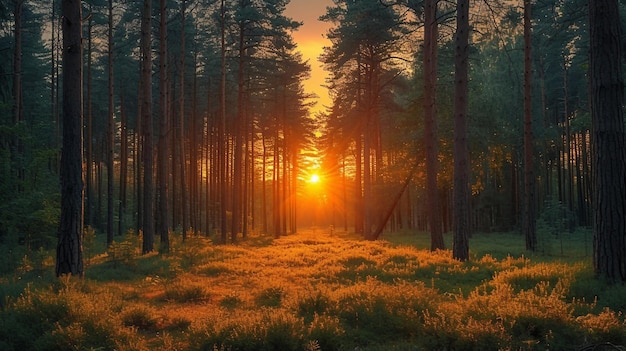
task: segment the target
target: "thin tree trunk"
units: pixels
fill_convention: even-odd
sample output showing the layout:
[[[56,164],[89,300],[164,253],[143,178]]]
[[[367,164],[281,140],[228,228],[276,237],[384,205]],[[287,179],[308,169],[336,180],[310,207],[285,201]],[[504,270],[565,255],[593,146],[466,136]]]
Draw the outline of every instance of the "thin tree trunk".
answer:
[[[234,153],[233,174],[232,210],[231,241],[236,242],[237,236],[241,230],[242,188],[243,185],[242,180],[243,133],[243,127],[245,116],[244,104],[245,96],[244,88],[245,84],[245,61],[246,57],[245,38],[245,20],[241,20],[239,24],[238,62],[237,79],[237,116],[235,121],[233,130],[235,139],[233,153]],[[240,1],[242,10],[246,1]]]
[[[469,20],[469,0],[457,0],[457,25],[455,43],[455,94],[454,113],[455,117],[454,142],[454,229],[453,258],[466,262],[469,258],[470,214],[469,191],[469,161],[467,121],[468,103],[468,72],[469,38],[470,25]]]
[[[179,135],[178,140],[180,151],[180,191],[182,215],[182,233],[183,241],[186,240],[187,232],[189,228],[188,215],[188,204],[187,200],[188,196],[187,190],[186,149],[185,116],[185,57],[186,53],[185,42],[185,34],[186,0],[182,0],[181,5],[181,41],[180,64],[180,87],[179,106],[180,110],[179,115]]]
[[[92,93],[92,28],[93,20],[91,15],[88,21],[88,41],[87,64],[87,87],[86,91],[87,97],[87,110],[86,137],[87,148],[86,149],[86,173],[85,196],[85,209],[87,221],[86,220],[87,225],[94,226],[94,212],[93,169],[93,142]]]
[[[57,28],[57,16],[56,12],[57,4],[56,0],[52,0],[52,5],[51,3],[52,10],[50,23],[51,39],[51,51],[50,60],[51,64],[50,75],[50,90],[51,122],[53,122],[55,126],[54,148],[58,150],[60,149],[60,140],[58,132],[58,121],[57,100],[58,78],[56,74],[57,64],[58,66],[57,57],[57,34],[56,36]],[[58,164],[58,155],[55,155],[55,159],[50,161],[54,163],[53,171],[58,173],[59,162]]]
[[[128,142],[127,119],[124,95],[123,91],[120,95],[120,106],[121,128],[120,135],[121,133],[120,152],[120,163],[119,198],[118,221],[118,236],[123,236],[125,215],[127,203],[126,196],[127,198],[128,164]]]
[[[114,149],[115,145],[114,122],[114,99],[113,46],[113,0],[109,0],[108,7],[108,43],[107,47],[108,69],[108,113],[107,148],[107,210],[107,247],[113,242],[114,230]]]
[[[532,118],[531,83],[532,68],[531,55],[531,4],[530,0],[524,0],[524,194],[523,229],[526,240],[526,249],[534,252],[537,248],[535,202],[534,158],[533,145]]]
[[[167,64],[167,0],[160,0],[159,5],[160,10],[159,35],[159,130],[158,153],[158,184],[159,192],[158,203],[159,222],[157,232],[160,238],[160,249],[162,253],[168,253],[170,248],[169,237],[168,187],[169,175],[169,162],[168,157],[169,147],[167,138],[169,130],[168,118],[169,114],[168,97],[168,85],[167,76],[169,68]]]
[[[14,0],[14,40],[15,42],[13,62],[13,121],[16,126],[22,123],[23,119],[23,102],[22,79],[22,32],[23,10],[24,0]],[[16,167],[17,179],[21,181],[16,182],[17,186],[16,190],[20,193],[23,189],[21,180],[25,179],[25,172],[24,163],[21,156],[23,152],[23,142],[19,136],[16,136],[13,143],[13,160]]]
[[[221,241],[224,245],[227,240],[227,215],[226,211],[227,207],[227,171],[226,169],[228,164],[227,159],[226,116],[226,45],[225,41],[226,31],[226,24],[225,26],[226,17],[225,0],[221,0],[221,4],[220,17],[221,21],[220,25],[221,45],[220,52],[221,68],[220,91],[220,119],[218,135],[219,158],[220,178],[219,176],[220,190],[220,219]]]
[[[143,239],[142,252],[145,254],[153,251],[154,247],[154,211],[153,188],[154,187],[153,174],[154,159],[153,152],[153,127],[152,104],[152,66],[151,43],[151,28],[152,0],[144,0],[141,29],[142,63],[142,70],[143,94],[142,107],[144,135],[143,156],[143,167],[144,171],[143,178],[143,201],[144,205],[143,224]]]
[[[262,133],[262,141],[261,139],[263,152],[262,163],[262,178],[261,182],[262,186],[262,209],[261,213],[262,217],[263,232],[266,233],[268,232],[267,213],[267,197],[266,193],[267,187],[266,178],[267,166],[266,168],[267,158],[267,149],[266,142],[265,133]]]
[[[191,117],[189,135],[189,140],[190,142],[189,149],[190,169],[189,167],[190,211],[190,225],[194,232],[198,231],[200,229],[199,222],[198,209],[199,205],[198,200],[199,193],[198,184],[198,152],[199,150],[197,140],[198,131],[197,124],[197,74],[195,68],[194,70],[193,79]],[[197,50],[194,50],[194,63],[193,67],[197,67]]]
[[[136,128],[134,137],[135,151],[134,165],[135,171],[135,194],[136,214],[136,231],[138,235],[140,231],[143,231],[143,187],[142,183],[143,179],[143,161],[142,157],[143,153],[143,125],[142,121],[143,115],[142,107],[143,95],[143,83],[141,78],[139,82],[138,100],[136,122]],[[142,73],[141,70],[142,63],[140,63],[140,77]]]
[[[425,135],[427,191],[428,215],[429,228],[431,235],[431,250],[445,249],[445,244],[443,238],[441,219],[441,214],[438,196],[437,173],[438,156],[436,114],[437,76],[437,40],[438,36],[437,9],[437,0],[425,0],[425,4],[424,15],[425,19],[424,32],[424,109],[425,119],[424,123]]]

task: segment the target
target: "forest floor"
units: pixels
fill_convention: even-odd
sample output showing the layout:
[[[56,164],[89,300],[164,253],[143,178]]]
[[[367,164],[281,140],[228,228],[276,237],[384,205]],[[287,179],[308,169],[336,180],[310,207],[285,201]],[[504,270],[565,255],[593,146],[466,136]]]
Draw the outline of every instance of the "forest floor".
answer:
[[[262,235],[252,235],[237,245],[215,245],[205,237],[190,237],[183,243],[178,235],[173,237],[171,253],[139,256],[140,239],[132,235],[122,238],[106,252],[89,249],[85,279],[57,279],[52,276],[51,258],[43,254],[39,264],[25,261],[17,271],[0,279],[0,350],[86,350],[455,350],[582,350],[588,347],[626,345],[625,301],[626,287],[607,285],[595,279],[591,267],[591,257],[585,255],[590,234],[579,232],[543,241],[542,252],[528,256],[524,249],[522,236],[509,233],[479,234],[471,240],[471,260],[463,263],[453,259],[449,251],[428,252],[429,237],[425,234],[385,233],[379,241],[364,241],[352,234],[316,228],[275,239]]]

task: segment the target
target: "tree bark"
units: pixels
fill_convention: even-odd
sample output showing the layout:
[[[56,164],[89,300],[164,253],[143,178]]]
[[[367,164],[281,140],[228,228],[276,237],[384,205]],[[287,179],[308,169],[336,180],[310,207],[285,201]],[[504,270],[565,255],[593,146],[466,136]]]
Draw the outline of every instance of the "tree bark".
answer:
[[[469,37],[470,26],[469,21],[469,0],[457,0],[457,25],[455,43],[455,94],[454,113],[455,117],[454,142],[454,224],[453,258],[464,261],[469,260],[470,213],[469,192],[469,158],[467,128],[468,96],[468,71]]]
[[[88,36],[87,69],[87,84],[86,91],[87,107],[86,105],[87,122],[85,126],[86,130],[86,170],[85,199],[85,204],[84,204],[86,219],[86,224],[92,226],[95,224],[94,215],[95,210],[94,207],[94,189],[93,173],[94,169],[93,162],[94,149],[93,144],[93,138],[92,89],[92,34],[93,16],[90,16],[88,23]]]
[[[424,90],[425,138],[426,160],[427,196],[429,229],[431,234],[431,250],[445,249],[445,244],[443,240],[440,207],[438,198],[437,171],[438,156],[437,139],[436,112],[437,70],[437,47],[438,27],[436,15],[437,15],[437,0],[426,0],[424,3],[424,15],[425,19],[424,32]]]
[[[167,60],[167,13],[166,0],[159,0],[160,11],[159,36],[160,36],[159,47],[159,129],[158,156],[158,166],[159,210],[159,224],[157,232],[160,238],[160,248],[161,252],[165,253],[169,252],[169,224],[168,201],[168,182],[169,178],[168,141],[167,137],[169,129],[168,120],[169,111],[167,90],[168,88],[167,73],[168,69]]]
[[[220,218],[221,241],[224,245],[227,240],[227,176],[227,148],[226,125],[226,45],[225,41],[226,31],[226,15],[225,0],[221,0],[220,17],[220,40],[221,44],[220,53],[221,68],[220,87],[220,118],[218,134],[219,181],[220,205],[219,204]]]
[[[592,180],[594,264],[595,274],[611,282],[626,282],[626,157],[623,108],[624,104],[624,85],[622,68],[621,27],[617,0],[589,0],[590,54],[590,70],[593,153],[592,157],[593,173]]]
[[[118,236],[122,236],[125,228],[124,228],[127,200],[128,164],[128,133],[126,109],[124,95],[123,91],[120,95],[120,118],[121,116],[120,136],[121,140],[120,145],[120,164],[119,195],[118,222]]]
[[[530,0],[524,0],[524,194],[523,217],[522,226],[526,241],[526,250],[535,251],[537,247],[536,226],[535,201],[534,157],[533,146],[532,115],[532,103],[531,99],[532,95],[531,84],[532,67],[531,46],[531,4]]]
[[[182,215],[182,234],[183,240],[186,240],[187,232],[189,228],[188,203],[186,159],[187,161],[186,150],[185,115],[185,52],[186,48],[185,39],[185,32],[186,0],[182,0],[181,5],[181,42],[180,63],[179,114],[179,126],[178,130],[179,134],[178,140],[180,153],[180,191]]]
[[[77,0],[62,0],[63,56],[63,144],[61,160],[61,215],[56,256],[56,276],[68,275],[83,277],[82,237],[83,217],[83,194],[82,150],[83,146],[82,129],[83,116],[82,106],[82,19],[81,2]]]
[[[142,108],[144,137],[143,150],[143,220],[143,235],[142,252],[145,254],[153,251],[154,247],[154,212],[153,189],[154,185],[153,176],[154,157],[153,154],[153,128],[152,105],[152,65],[151,42],[151,28],[152,0],[144,0],[141,29],[142,69],[142,81],[143,87]]]
[[[114,102],[113,47],[113,0],[109,0],[108,7],[108,46],[107,50],[108,64],[108,113],[107,148],[107,154],[106,156],[107,168],[107,246],[113,242],[114,230],[114,149],[115,145],[114,124]]]

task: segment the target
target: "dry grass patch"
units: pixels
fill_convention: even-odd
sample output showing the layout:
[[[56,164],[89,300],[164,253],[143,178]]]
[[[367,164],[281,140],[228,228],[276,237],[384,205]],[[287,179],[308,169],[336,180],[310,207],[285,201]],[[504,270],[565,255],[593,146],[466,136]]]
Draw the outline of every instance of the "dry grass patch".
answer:
[[[115,264],[107,259],[93,260],[84,281],[62,280],[51,285],[44,279],[26,289],[5,277],[1,291],[19,291],[4,298],[0,315],[0,349],[45,349],[42,345],[67,345],[71,339],[82,349],[148,350],[153,349],[202,350],[423,350],[427,349],[468,350],[573,350],[595,343],[626,344],[626,328],[621,307],[625,288],[605,285],[595,280],[591,268],[584,263],[536,262],[522,255],[504,255],[499,258],[486,255],[464,262],[455,261],[449,251],[430,252],[407,244],[408,237],[402,237],[403,245],[396,245],[389,241],[362,241],[348,235],[308,231],[271,240],[266,237],[251,238],[236,245],[214,245],[206,238],[194,237],[185,243],[173,237],[171,253],[164,255],[134,256],[132,264]]]

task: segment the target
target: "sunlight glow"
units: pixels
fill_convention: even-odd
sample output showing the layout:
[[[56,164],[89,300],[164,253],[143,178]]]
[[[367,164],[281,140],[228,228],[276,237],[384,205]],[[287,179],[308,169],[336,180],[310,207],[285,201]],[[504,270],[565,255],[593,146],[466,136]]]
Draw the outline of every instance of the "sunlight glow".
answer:
[[[321,180],[320,179],[319,175],[315,174],[312,174],[310,177],[309,182],[312,183],[317,183]]]

